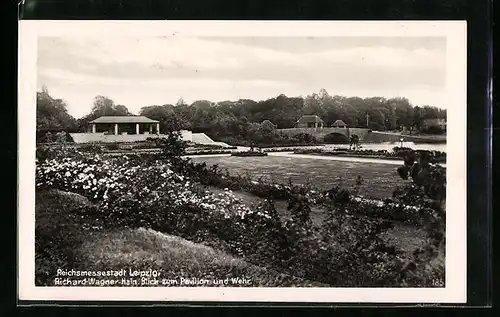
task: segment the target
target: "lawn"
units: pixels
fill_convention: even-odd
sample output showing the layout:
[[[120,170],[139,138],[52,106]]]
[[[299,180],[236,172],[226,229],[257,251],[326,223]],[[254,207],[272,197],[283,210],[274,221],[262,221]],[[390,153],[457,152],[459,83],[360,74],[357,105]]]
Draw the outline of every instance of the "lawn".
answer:
[[[327,190],[341,182],[343,186],[353,187],[358,176],[362,177],[364,181],[358,194],[378,198],[386,198],[391,196],[394,189],[398,186],[402,185],[406,182],[400,178],[396,170],[397,166],[385,164],[319,160],[311,159],[275,157],[271,156],[265,157],[222,157],[196,157],[191,159],[196,162],[205,162],[209,165],[217,164],[221,169],[226,169],[232,174],[247,174],[255,178],[261,177],[272,182],[285,183],[290,179],[295,183],[302,184],[309,182],[319,190]]]
[[[81,220],[78,209],[92,204],[85,198],[77,194],[56,190],[36,192],[36,285],[52,285],[56,269],[68,270],[75,269],[94,271],[123,270],[158,270],[169,283],[165,285],[146,285],[150,286],[196,286],[181,283],[180,277],[187,279],[202,278],[210,281],[235,278],[246,279],[249,283],[228,285],[232,286],[273,286],[277,284],[283,286],[327,286],[317,282],[313,282],[278,272],[271,269],[250,264],[239,258],[206,245],[195,243],[176,236],[161,233],[151,229],[139,228],[117,228],[113,230],[103,229],[97,220],[88,222],[90,219]],[[212,283],[203,286],[217,286]]]

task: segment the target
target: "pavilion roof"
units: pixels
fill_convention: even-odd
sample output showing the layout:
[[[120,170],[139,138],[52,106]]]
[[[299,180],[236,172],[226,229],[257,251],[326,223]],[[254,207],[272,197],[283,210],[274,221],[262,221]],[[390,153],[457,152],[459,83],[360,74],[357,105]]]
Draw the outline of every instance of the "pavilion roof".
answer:
[[[160,121],[154,120],[153,120],[144,116],[102,116],[92,121],[89,122],[92,123],[104,123],[102,124],[109,123],[157,123]]]
[[[319,116],[315,115],[304,115],[296,122],[304,123],[308,123],[323,122],[323,121]]]
[[[341,120],[337,120],[331,125],[335,127],[338,126],[347,126],[345,122]]]

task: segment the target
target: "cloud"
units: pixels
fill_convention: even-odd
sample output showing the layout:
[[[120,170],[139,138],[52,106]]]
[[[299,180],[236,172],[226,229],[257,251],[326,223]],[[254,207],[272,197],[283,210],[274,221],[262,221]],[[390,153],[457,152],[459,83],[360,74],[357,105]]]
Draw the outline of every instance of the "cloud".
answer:
[[[44,85],[61,92],[63,99],[65,95],[92,94],[112,94],[122,99],[121,104],[139,106],[139,98],[158,103],[172,103],[182,95],[186,100],[201,99],[219,100],[245,98],[262,99],[283,93],[299,95],[311,93],[325,87],[331,94],[340,94],[344,91],[355,91],[360,95],[371,92],[378,96],[388,92],[398,95],[419,90],[419,96],[436,95],[445,88],[445,53],[442,42],[434,41],[432,45],[414,44],[408,37],[399,47],[397,41],[376,41],[368,45],[360,40],[338,40],[326,38],[310,40],[306,38],[289,38],[271,41],[266,38],[227,40],[207,38],[162,37],[148,38],[65,38],[39,38],[38,74],[39,86]],[[88,111],[91,106],[78,103]],[[72,96],[72,103],[76,103],[78,98]],[[297,49],[307,43],[307,49]]]

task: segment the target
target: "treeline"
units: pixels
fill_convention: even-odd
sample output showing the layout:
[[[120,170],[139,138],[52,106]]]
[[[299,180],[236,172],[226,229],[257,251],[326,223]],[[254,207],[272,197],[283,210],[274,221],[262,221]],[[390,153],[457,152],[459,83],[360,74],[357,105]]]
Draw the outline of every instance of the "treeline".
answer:
[[[76,131],[78,128],[77,120],[67,112],[67,104],[61,99],[56,99],[50,96],[46,88],[43,88],[41,92],[37,92],[36,124],[37,132],[42,133],[47,132],[72,131]]]
[[[175,131],[183,129],[190,130],[197,133],[205,133],[211,137],[219,140],[228,138],[245,139],[257,129],[264,120],[269,120],[278,128],[293,128],[298,120],[302,115],[313,114],[323,118],[325,126],[329,126],[337,120],[343,120],[349,127],[367,127],[374,130],[384,131],[389,130],[400,130],[403,126],[416,131],[422,128],[424,119],[446,118],[446,111],[432,106],[413,106],[407,98],[389,98],[377,97],[365,98],[330,95],[324,88],[319,92],[305,97],[289,97],[282,94],[274,98],[258,101],[247,99],[242,99],[235,101],[212,102],[207,100],[199,100],[187,105],[181,97],[175,105],[170,104],[146,106],[140,109],[138,114],[160,121],[160,131]],[[86,131],[88,122],[103,115],[133,115],[124,105],[116,105],[109,97],[97,96],[94,101],[94,105],[90,113],[77,121],[67,113],[65,103],[59,99],[53,99],[45,90],[38,94],[37,123],[37,128],[44,129],[76,129],[80,131]]]

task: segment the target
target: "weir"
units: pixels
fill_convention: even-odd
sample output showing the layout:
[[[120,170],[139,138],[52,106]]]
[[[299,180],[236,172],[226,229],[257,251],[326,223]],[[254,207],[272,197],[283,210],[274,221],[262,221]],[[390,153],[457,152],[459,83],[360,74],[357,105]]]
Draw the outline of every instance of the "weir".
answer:
[[[346,137],[348,140],[352,135],[357,135],[360,141],[366,140],[368,134],[371,133],[371,130],[366,128],[348,128],[327,127],[321,128],[317,128],[296,128],[280,129],[276,129],[276,132],[284,134],[290,137],[300,134],[309,134],[313,136],[317,139],[322,141],[326,135],[333,134],[339,134]]]
[[[284,134],[290,137],[300,134],[310,134],[320,141],[324,141],[325,136],[335,134],[344,136],[348,141],[352,135],[357,135],[361,142],[371,143],[394,142],[400,142],[401,137],[406,142],[413,142],[446,143],[446,135],[437,135],[433,136],[425,135],[414,135],[386,132],[380,132],[365,128],[343,128],[329,127],[321,128],[298,128],[276,129],[276,132]]]

